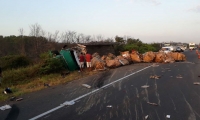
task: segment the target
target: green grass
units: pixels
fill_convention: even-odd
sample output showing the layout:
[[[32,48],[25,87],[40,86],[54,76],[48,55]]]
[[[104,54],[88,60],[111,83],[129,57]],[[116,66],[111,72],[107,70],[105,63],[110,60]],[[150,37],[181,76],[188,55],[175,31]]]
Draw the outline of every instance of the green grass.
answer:
[[[3,86],[0,87],[0,93],[1,91],[3,92],[6,87],[10,87],[13,92],[12,94],[6,94],[8,95],[2,94],[0,94],[0,101],[2,101],[7,100],[13,96],[17,97],[25,94],[28,93],[41,90],[46,88],[44,85],[45,82],[51,86],[55,86],[60,84],[64,84],[71,81],[85,77],[98,73],[96,72],[84,72],[80,74],[78,71],[70,72],[71,73],[65,76],[67,77],[63,78],[60,73],[55,73],[47,75],[39,75],[39,76],[31,74],[32,77],[29,77],[30,73],[34,73],[34,70],[32,70],[37,68],[36,66],[32,66],[32,69],[31,68],[31,67],[16,69],[17,70],[4,71],[3,74],[4,75],[3,82]],[[5,82],[4,80],[7,80],[9,77],[11,80]],[[17,78],[12,78],[14,77],[19,77]],[[10,75],[8,78],[7,75]],[[26,75],[24,74],[28,74],[29,75]],[[23,74],[23,75],[19,75],[22,74]],[[15,80],[17,81],[12,81]],[[28,71],[30,72],[27,72]],[[7,79],[4,79],[5,78]]]

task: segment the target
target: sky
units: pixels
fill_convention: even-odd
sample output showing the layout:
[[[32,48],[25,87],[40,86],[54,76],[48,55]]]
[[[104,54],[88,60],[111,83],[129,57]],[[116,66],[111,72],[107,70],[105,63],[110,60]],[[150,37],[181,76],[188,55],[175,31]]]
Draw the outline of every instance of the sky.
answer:
[[[144,42],[168,42],[172,41],[177,42],[191,42],[200,43],[200,0],[0,0],[0,35],[6,36],[13,35],[19,35],[19,29],[23,28],[25,36],[30,34],[30,26],[36,23],[40,25],[45,32],[49,32],[53,33],[58,30],[60,33],[68,31],[73,31],[87,35],[95,36],[100,35],[106,38],[113,38],[117,35],[122,37],[127,36],[134,38],[138,38]]]

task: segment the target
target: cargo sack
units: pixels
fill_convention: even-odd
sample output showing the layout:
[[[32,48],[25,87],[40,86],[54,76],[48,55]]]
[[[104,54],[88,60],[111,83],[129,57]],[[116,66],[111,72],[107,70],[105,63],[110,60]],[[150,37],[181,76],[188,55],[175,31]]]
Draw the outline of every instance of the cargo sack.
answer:
[[[185,55],[181,53],[175,52],[173,53],[171,53],[173,58],[174,58],[175,61],[185,61],[186,59]]]
[[[115,60],[106,60],[106,66],[110,68],[111,68],[115,67]]]
[[[108,53],[107,58],[106,56],[106,60],[112,60],[116,58],[116,56],[111,53]]]
[[[161,63],[165,61],[166,60],[166,56],[164,52],[158,52],[157,54],[156,52],[155,61],[157,63]]]
[[[154,60],[156,56],[154,52],[150,51],[143,54],[143,62],[147,62],[148,63],[153,62],[153,60]]]
[[[117,56],[117,57],[119,61],[122,65],[128,65],[129,63],[129,61],[121,56]]]
[[[123,51],[125,52],[120,52],[121,56],[126,59],[130,62],[132,61],[131,57],[129,53],[129,51]]]
[[[100,70],[105,69],[105,62],[100,59],[96,57],[93,57],[91,61],[92,67],[97,70]]]
[[[105,61],[107,57],[108,56],[104,55],[101,57],[101,60]]]
[[[122,65],[122,64],[119,60],[118,58],[113,59],[115,60],[115,66],[118,67]]]
[[[105,63],[101,62],[96,62],[96,64],[94,68],[97,70],[105,70]]]
[[[171,63],[175,62],[175,60],[172,56],[172,52],[168,52],[170,53],[166,53],[166,58],[165,63]]]
[[[132,53],[130,55],[132,61],[137,63],[141,62],[141,60],[140,55],[136,52]]]
[[[92,54],[92,57],[95,57],[99,59],[101,58],[99,54],[100,53],[95,52],[97,53]]]

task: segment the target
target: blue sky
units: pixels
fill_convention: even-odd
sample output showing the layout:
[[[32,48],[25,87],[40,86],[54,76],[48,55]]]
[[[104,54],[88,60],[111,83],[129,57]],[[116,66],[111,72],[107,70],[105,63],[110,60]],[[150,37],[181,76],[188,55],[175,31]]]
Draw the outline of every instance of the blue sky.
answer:
[[[0,35],[6,36],[13,35],[19,35],[19,29],[22,28],[24,29],[25,35],[29,35],[30,31],[29,26],[38,23],[44,30],[44,31],[53,33],[57,30],[61,33],[67,31],[74,31],[78,33],[82,33],[85,35],[89,35],[94,36],[101,35],[105,37],[114,38],[116,35],[121,36],[130,36],[136,38],[138,38],[144,42],[167,42],[171,41],[182,42],[193,42],[200,43],[200,0],[11,0],[0,0],[1,11],[0,12]]]

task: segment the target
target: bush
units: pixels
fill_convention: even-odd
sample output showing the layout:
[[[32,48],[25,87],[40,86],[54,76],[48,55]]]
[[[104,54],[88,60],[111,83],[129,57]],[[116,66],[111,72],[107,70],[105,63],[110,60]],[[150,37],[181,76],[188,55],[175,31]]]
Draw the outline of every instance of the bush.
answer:
[[[18,84],[30,82],[30,79],[38,75],[38,73],[40,66],[38,63],[37,65],[29,66],[25,68],[14,69],[10,70],[3,71],[3,85],[16,85]]]
[[[13,69],[14,67],[14,69],[18,68],[25,67],[31,64],[31,60],[27,57],[23,55],[8,55],[10,56],[1,57],[0,60],[0,66],[1,66],[3,70],[9,69]]]
[[[62,58],[53,58],[46,60],[42,66],[39,71],[40,74],[47,74],[59,72],[65,69],[65,65]]]
[[[43,52],[45,53],[41,53],[40,56],[40,60],[44,62],[45,61],[51,58],[51,53],[49,52]]]

